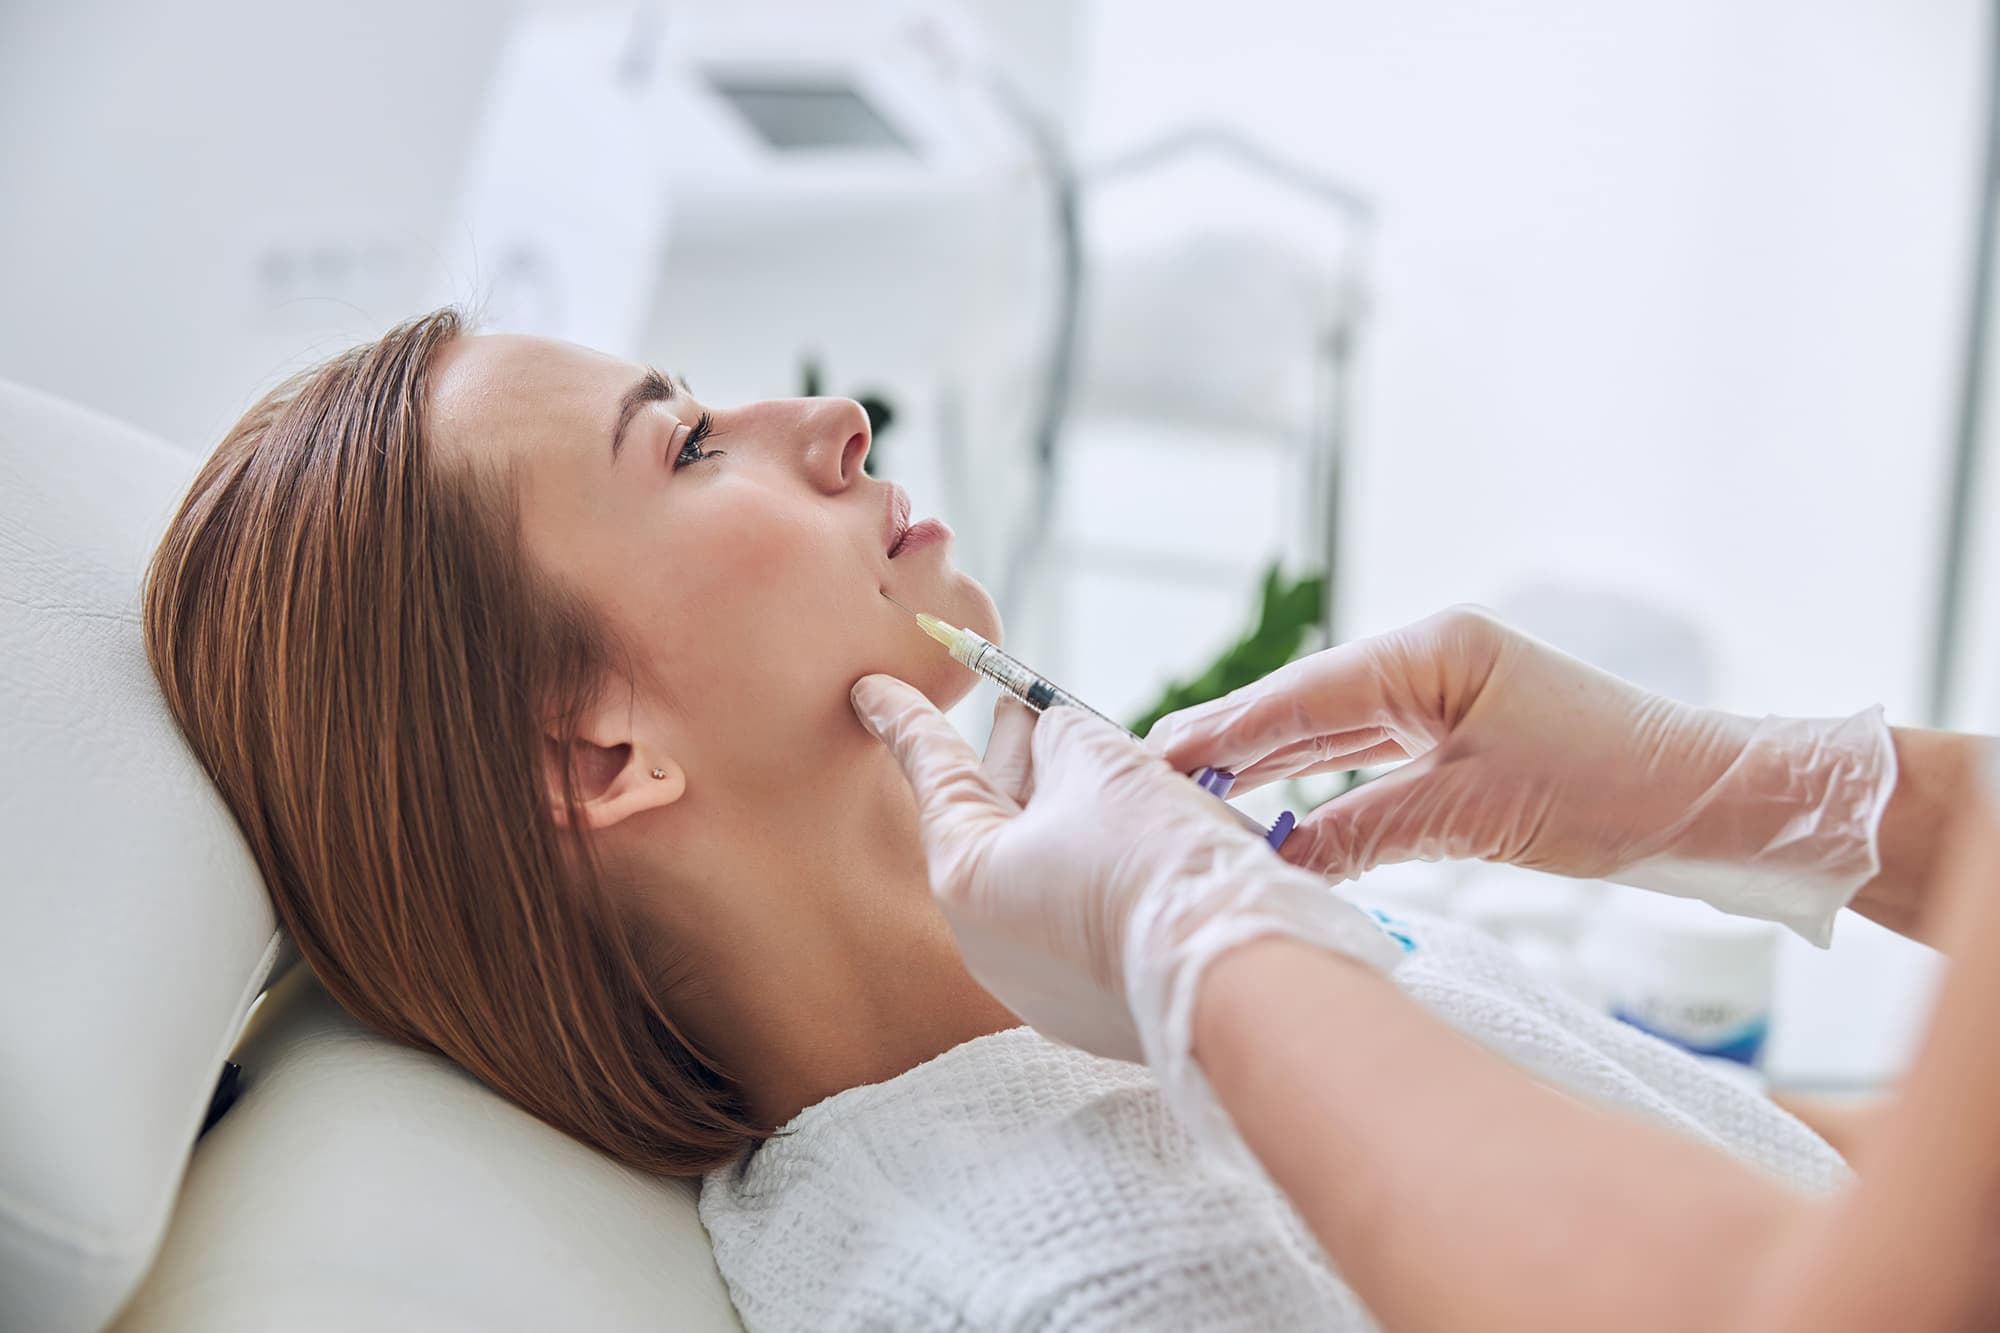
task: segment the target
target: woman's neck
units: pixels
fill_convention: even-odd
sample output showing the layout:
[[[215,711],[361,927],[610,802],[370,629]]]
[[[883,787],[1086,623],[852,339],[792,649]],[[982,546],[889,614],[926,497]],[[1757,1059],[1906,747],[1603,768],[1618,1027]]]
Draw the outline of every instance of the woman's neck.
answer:
[[[668,827],[647,834],[648,847],[660,849],[645,908],[680,965],[665,1003],[706,1054],[736,1075],[757,1123],[777,1128],[806,1107],[849,1087],[887,1080],[969,1039],[1019,1024],[968,973],[929,889],[914,800],[890,757],[870,740],[838,782],[803,783],[754,809],[705,809],[692,788]]]

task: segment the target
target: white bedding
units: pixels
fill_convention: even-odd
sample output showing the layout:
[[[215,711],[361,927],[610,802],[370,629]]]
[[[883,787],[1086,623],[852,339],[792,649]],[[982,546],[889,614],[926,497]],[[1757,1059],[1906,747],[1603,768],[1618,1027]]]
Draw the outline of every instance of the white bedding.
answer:
[[[1146,1068],[1085,1055],[1019,1028],[973,1040],[882,1084],[851,1088],[804,1111],[779,1138],[703,1182],[700,1210],[737,1309],[748,1330],[1178,1329],[1370,1329],[1374,1326],[1273,1185],[1226,1171],[1198,1153],[1164,1108]],[[1400,985],[1456,1026],[1538,1076],[1580,1094],[1653,1117],[1723,1147],[1800,1188],[1825,1191],[1847,1176],[1839,1157],[1798,1121],[1661,1042],[1585,1009],[1524,970],[1503,947],[1470,928],[1413,918],[1396,926],[1417,945],[1396,975]]]

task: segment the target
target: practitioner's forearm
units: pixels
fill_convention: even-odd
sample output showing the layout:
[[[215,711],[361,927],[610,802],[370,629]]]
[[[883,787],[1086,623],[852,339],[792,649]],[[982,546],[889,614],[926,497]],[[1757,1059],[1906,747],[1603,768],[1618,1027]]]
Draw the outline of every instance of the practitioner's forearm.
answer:
[[[1247,944],[1218,960],[1206,978],[1196,1017],[1196,1054],[1251,1149],[1295,1203],[1342,1273],[1386,1326],[1400,1330],[1701,1330],[1722,1328],[1745,1308],[1775,1248],[1799,1230],[1811,1206],[1733,1159],[1657,1127],[1601,1111],[1542,1086],[1440,1022],[1384,978],[1310,946],[1273,938]]]
[[[1990,1032],[2000,1001],[2000,821],[1974,774],[1967,774],[1927,891],[1926,922],[1951,958],[1921,1050],[1896,1099],[1859,1147],[1859,1181],[1792,1245],[1773,1272],[1755,1328],[1789,1333],[1892,1328],[1914,1332],[2000,1327],[2000,1127],[2000,1064]]]
[[[1956,733],[1896,727],[1892,731],[1897,760],[1897,784],[1883,816],[1878,842],[1882,866],[1879,874],[1862,887],[1850,905],[1853,910],[1901,934],[1933,944],[1940,943],[1935,914],[1931,909],[1929,886],[1938,881],[1933,872],[1944,837],[1946,817],[1972,777],[1979,749],[1986,739]]]

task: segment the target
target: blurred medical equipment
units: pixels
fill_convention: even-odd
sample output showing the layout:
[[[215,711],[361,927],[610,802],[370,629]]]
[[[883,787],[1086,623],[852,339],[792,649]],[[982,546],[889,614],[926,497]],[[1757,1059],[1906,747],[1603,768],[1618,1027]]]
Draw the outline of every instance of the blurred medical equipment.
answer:
[[[1184,673],[1237,631],[1269,565],[1327,574],[1321,621],[1337,619],[1340,486],[1349,434],[1349,404],[1366,315],[1365,276],[1374,218],[1369,200],[1350,186],[1296,166],[1224,127],[1196,125],[1079,170],[1085,292],[1079,358],[1046,533],[1030,547],[1031,572],[1013,580],[1034,590],[1008,609],[1010,639],[1120,715],[1139,710],[1173,674]],[[1155,680],[1133,670],[1134,662],[1158,664]]]
[[[884,591],[884,598],[912,615],[926,634],[948,650],[954,659],[996,685],[1038,714],[1052,707],[1071,707],[1087,713],[1139,742],[1138,737],[975,632],[952,625],[903,605]],[[1283,811],[1269,828],[1226,802],[1235,776],[1206,766],[1192,775],[1195,783],[1216,797],[1246,828],[1265,840],[1273,850],[1280,849],[1297,822],[1292,811]]]
[[[684,374],[699,394],[719,403],[789,395],[805,386],[880,401],[897,422],[870,459],[918,493],[960,534],[960,559],[973,569],[999,570],[1035,489],[1036,459],[1052,455],[1068,373],[1076,287],[1067,178],[1048,135],[974,26],[954,5],[887,0],[833,6],[789,0],[751,0],[726,6],[648,3],[600,11],[520,13],[497,70],[448,240],[453,282],[488,289],[487,325],[565,337]]]
[[[136,608],[141,569],[201,458],[86,410],[0,381],[0,845],[7,850],[0,914],[0,1031],[0,1329],[158,1333],[409,1327],[646,1330],[667,1326],[716,1333],[738,1328],[696,1215],[692,1183],[638,1177],[515,1108],[442,1059],[396,1046],[342,1015],[302,966],[250,1011],[284,959],[272,907],[238,828],[169,718],[144,655]],[[205,1134],[202,1130],[231,1054],[243,1070],[239,1098]]]

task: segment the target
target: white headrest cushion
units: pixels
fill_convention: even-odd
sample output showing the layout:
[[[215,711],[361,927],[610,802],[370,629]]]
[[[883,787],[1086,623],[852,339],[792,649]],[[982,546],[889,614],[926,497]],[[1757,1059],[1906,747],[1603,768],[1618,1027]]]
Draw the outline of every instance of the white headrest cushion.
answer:
[[[599,1154],[506,1101],[442,1058],[398,1046],[359,1027],[300,964],[271,990],[236,1056],[244,1067],[241,1098],[200,1144],[162,1254],[114,1333],[350,1333],[523,1333],[575,1329],[604,1333],[741,1333],[696,1209],[695,1182],[646,1176]]]
[[[141,571],[199,460],[136,431],[18,386],[0,382],[0,729],[0,1155],[0,1325],[10,1329],[97,1329],[136,1288],[155,1251],[222,1062],[278,948],[273,912],[236,826],[176,730],[144,658],[138,609]]]

